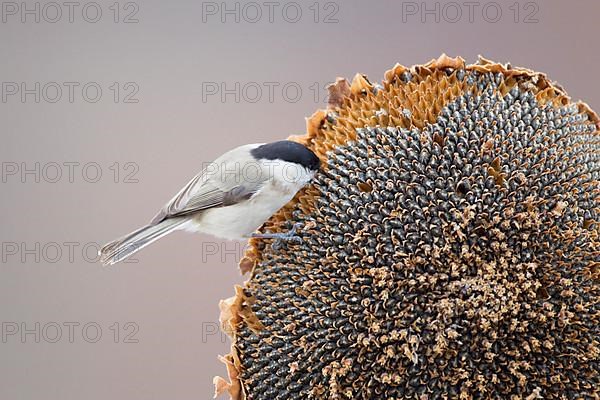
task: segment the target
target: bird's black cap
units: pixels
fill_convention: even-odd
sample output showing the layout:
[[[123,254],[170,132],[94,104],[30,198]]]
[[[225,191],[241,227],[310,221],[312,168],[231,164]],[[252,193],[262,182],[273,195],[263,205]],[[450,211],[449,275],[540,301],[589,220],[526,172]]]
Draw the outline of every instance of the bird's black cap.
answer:
[[[310,149],[299,143],[287,140],[283,140],[262,145],[254,149],[250,152],[255,159],[279,160],[296,163],[310,170],[317,171],[320,166],[320,160]]]

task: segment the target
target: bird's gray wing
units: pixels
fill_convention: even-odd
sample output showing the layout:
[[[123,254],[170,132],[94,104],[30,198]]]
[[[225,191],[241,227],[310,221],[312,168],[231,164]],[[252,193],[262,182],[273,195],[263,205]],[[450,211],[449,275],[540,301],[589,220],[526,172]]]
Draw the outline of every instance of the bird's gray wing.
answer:
[[[208,176],[204,171],[195,177],[170,201],[161,210],[152,220],[151,224],[157,223],[167,218],[185,215],[211,208],[225,206],[234,204],[242,200],[249,198],[259,190],[264,182],[254,182],[250,185],[235,181],[230,180],[218,180]]]

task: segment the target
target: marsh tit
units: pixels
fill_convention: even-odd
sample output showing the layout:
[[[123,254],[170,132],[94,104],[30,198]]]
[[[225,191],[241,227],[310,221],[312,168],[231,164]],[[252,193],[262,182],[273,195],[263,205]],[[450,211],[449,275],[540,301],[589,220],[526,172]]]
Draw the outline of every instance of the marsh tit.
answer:
[[[320,166],[319,158],[310,150],[301,144],[286,140],[265,144],[252,144],[241,146],[227,152],[211,163],[197,175],[170,201],[165,205],[149,224],[125,236],[107,244],[100,251],[100,261],[107,266],[121,261],[160,238],[176,230],[184,230],[205,233],[225,239],[240,239],[252,237],[275,238],[285,238],[290,235],[284,233],[260,234],[255,231],[276,212],[292,199],[298,191],[312,179]]]

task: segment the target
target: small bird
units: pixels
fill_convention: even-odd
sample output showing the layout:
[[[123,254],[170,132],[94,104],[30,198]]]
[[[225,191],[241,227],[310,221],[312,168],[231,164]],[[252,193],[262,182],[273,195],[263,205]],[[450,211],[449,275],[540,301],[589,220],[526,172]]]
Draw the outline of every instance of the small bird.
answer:
[[[292,141],[284,140],[271,143],[250,144],[241,146],[227,152],[211,163],[197,175],[172,199],[162,208],[149,224],[125,236],[103,246],[99,253],[101,264],[110,265],[121,261],[162,237],[176,230],[183,230],[205,233],[225,239],[242,239],[251,237],[285,239],[294,238],[296,226],[286,233],[256,233],[257,229],[277,211],[290,201],[300,189],[310,182],[320,167],[320,160],[313,152],[303,145]]]

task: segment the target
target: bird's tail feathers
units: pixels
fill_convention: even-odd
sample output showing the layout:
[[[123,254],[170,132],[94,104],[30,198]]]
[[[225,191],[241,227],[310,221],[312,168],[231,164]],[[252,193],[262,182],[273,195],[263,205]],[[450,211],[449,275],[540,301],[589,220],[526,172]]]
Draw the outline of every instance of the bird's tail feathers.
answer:
[[[147,225],[103,246],[100,251],[100,262],[105,265],[111,265],[121,261],[137,252],[146,246],[175,230],[188,220],[183,217],[166,219],[156,224]]]

